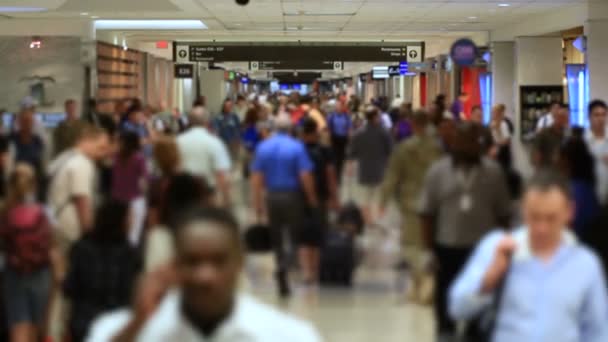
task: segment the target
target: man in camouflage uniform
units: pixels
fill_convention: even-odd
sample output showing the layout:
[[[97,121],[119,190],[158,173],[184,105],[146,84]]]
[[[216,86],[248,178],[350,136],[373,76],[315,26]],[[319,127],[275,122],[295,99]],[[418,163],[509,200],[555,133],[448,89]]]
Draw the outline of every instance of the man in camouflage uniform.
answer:
[[[402,257],[409,267],[410,280],[408,288],[408,299],[420,302],[427,302],[431,293],[424,293],[425,281],[429,279],[428,260],[423,241],[422,229],[418,213],[418,199],[423,186],[426,173],[433,163],[441,157],[441,149],[435,136],[429,134],[427,129],[428,121],[428,114],[423,111],[417,111],[412,117],[412,127],[414,135],[397,146],[392,155],[381,190],[381,212],[383,213],[390,199],[395,198],[397,206],[402,216],[401,239]]]

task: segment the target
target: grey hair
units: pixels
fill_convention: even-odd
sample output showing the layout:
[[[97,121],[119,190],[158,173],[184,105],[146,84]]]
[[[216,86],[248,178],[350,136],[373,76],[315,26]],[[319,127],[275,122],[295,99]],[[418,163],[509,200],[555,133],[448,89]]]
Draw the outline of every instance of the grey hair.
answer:
[[[191,126],[206,126],[209,122],[210,119],[208,111],[203,107],[194,107],[190,113],[188,117],[189,122]]]

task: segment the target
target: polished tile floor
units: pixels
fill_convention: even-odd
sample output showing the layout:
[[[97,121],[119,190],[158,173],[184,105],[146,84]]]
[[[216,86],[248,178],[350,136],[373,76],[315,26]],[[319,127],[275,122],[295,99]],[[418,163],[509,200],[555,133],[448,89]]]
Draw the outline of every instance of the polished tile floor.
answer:
[[[322,288],[312,289],[296,285],[293,297],[285,302],[277,299],[273,279],[274,262],[271,255],[253,255],[248,257],[245,275],[244,288],[263,300],[314,323],[326,342],[433,342],[433,321],[431,308],[405,302],[405,292],[397,274],[392,269],[399,251],[396,242],[400,240],[397,234],[400,219],[393,209],[382,222],[383,229],[368,229],[360,242],[360,246],[363,251],[361,266],[357,269],[353,288]],[[243,183],[235,182],[233,198],[237,199],[236,213],[243,225],[251,224],[252,214],[247,203],[248,194]],[[352,189],[342,189],[345,195]]]
[[[433,342],[431,308],[410,304],[406,304],[402,297],[397,295],[393,289],[379,284],[367,284],[359,283],[352,289],[338,289],[298,290],[292,299],[286,303],[278,302],[273,292],[263,291],[254,291],[261,299],[274,304],[305,319],[312,321],[319,330],[326,341],[368,342],[372,341],[385,342],[403,342],[407,341],[424,342]]]

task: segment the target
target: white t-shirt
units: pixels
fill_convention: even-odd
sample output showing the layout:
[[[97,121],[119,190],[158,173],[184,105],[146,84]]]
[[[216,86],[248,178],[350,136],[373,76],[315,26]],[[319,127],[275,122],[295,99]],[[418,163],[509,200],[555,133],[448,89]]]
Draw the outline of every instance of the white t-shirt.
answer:
[[[511,138],[511,134],[508,123],[507,124],[506,120],[502,120],[500,123],[499,127],[496,129],[492,128],[494,129],[491,130],[493,138],[496,143],[502,143],[509,140]]]
[[[183,172],[184,171],[200,177],[204,177],[210,186],[214,187],[216,183],[216,172],[223,171],[229,171],[231,167],[231,162],[229,154],[225,145],[217,136],[213,135],[205,128],[195,127],[182,134],[177,139],[177,144],[181,155]]]
[[[538,121],[536,129],[537,133],[546,128],[547,128],[551,127],[554,123],[554,118],[552,114],[550,113],[546,113],[548,114],[543,115]]]
[[[57,231],[64,240],[73,242],[80,238],[82,230],[81,224],[77,214],[76,208],[72,199],[76,196],[83,196],[93,201],[95,188],[96,176],[96,168],[94,163],[87,156],[76,150],[68,150],[57,157],[51,164],[49,168],[49,174],[52,177],[48,192],[49,200],[49,204],[57,222]]]
[[[608,166],[605,159],[608,158],[608,137],[600,138],[596,138],[590,130],[585,131],[585,139],[590,151],[594,157],[595,161],[595,169],[597,181],[596,182],[597,193],[601,203],[604,204],[608,199]]]
[[[157,311],[144,326],[135,340],[137,342],[259,342],[319,342],[323,340],[316,330],[309,324],[264,304],[249,296],[243,295],[238,297],[235,310],[231,316],[220,325],[212,337],[208,338],[201,335],[182,315],[180,309],[180,291],[171,291],[162,301]],[[131,318],[131,313],[127,310],[122,310],[101,317],[92,326],[87,342],[108,342],[119,333],[128,323]]]
[[[383,113],[382,112],[381,117],[382,124],[385,129],[390,131],[393,125],[392,122],[390,115],[387,113]]]

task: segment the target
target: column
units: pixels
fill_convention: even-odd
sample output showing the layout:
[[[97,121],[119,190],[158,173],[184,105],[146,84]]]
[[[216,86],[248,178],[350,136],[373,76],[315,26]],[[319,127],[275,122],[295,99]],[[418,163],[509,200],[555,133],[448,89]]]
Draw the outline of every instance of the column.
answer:
[[[201,95],[206,96],[207,108],[211,113],[217,113],[220,111],[223,101],[227,95],[225,75],[223,70],[200,70],[199,77]]]
[[[525,147],[521,142],[520,126],[521,116],[519,105],[520,101],[520,87],[528,85],[562,85],[563,61],[562,39],[559,35],[558,37],[517,37],[515,41],[515,82],[516,86],[514,90],[515,105],[514,118],[516,136],[514,137],[512,146],[513,150],[514,166],[525,176],[530,176],[533,172],[529,157],[529,153]]]
[[[608,56],[608,35],[605,34],[608,32],[608,4],[603,2],[595,1],[589,1],[588,6],[588,19],[585,25],[585,34],[587,38],[587,50],[586,55],[589,77],[590,95],[590,99],[608,99],[608,69],[606,66],[606,56]]]
[[[512,118],[515,116],[516,109],[515,94],[515,41],[508,41],[504,42],[491,42],[492,57],[491,62],[492,84],[492,104],[505,104],[507,108],[507,115]]]

